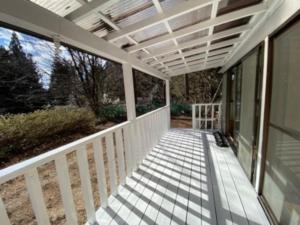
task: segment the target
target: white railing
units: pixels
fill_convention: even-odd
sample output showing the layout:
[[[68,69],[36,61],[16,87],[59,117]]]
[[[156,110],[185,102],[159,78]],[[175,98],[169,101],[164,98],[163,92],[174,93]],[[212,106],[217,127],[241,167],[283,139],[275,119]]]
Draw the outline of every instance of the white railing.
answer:
[[[94,134],[22,162],[1,170],[0,171],[0,185],[20,176],[25,176],[26,187],[36,220],[38,225],[50,225],[49,218],[43,196],[43,192],[38,172],[38,168],[47,163],[54,161],[55,165],[60,192],[67,222],[70,225],[78,225],[76,206],[75,206],[72,191],[66,154],[76,152],[77,162],[81,183],[81,189],[83,196],[84,205],[88,221],[87,223],[94,224],[96,221],[96,210],[94,204],[91,181],[89,170],[89,163],[87,155],[87,145],[92,145],[96,171],[98,189],[101,201],[101,206],[106,206],[108,197],[107,188],[109,184],[111,194],[116,194],[118,185],[124,183],[126,176],[132,173],[150,150],[157,144],[159,140],[168,130],[168,106],[166,106],[138,117],[134,122],[128,121],[113,127]],[[1,225],[11,225],[5,205],[0,196],[0,213]],[[108,169],[108,174],[105,173],[105,167],[103,155],[104,148],[106,149]],[[105,183],[107,174],[109,183]],[[117,178],[117,167],[119,176]]]
[[[198,104],[193,104],[192,107],[192,121],[193,129],[203,129],[207,130],[208,129],[213,130],[222,128],[221,127],[221,103],[202,103]]]

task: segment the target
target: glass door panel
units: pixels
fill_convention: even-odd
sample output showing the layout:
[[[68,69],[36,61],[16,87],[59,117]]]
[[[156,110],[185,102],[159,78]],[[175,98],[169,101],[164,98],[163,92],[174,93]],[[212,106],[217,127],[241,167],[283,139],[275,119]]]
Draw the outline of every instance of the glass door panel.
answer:
[[[238,157],[241,164],[249,178],[251,177],[252,167],[253,150],[254,128],[255,99],[256,81],[257,65],[257,61],[258,51],[256,51],[253,53],[243,61],[242,66],[243,75],[242,82],[241,107],[240,124],[239,135],[239,139],[238,137],[239,142]]]
[[[263,196],[270,207],[278,222],[282,225],[300,225],[300,73],[300,22],[298,21],[282,32],[273,38],[273,46],[272,84],[271,99],[270,116],[267,148],[266,165],[263,189]]]

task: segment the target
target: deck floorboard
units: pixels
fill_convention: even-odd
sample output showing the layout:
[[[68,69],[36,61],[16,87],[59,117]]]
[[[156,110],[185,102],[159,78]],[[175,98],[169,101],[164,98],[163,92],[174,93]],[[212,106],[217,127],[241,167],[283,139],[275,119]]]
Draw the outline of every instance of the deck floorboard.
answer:
[[[171,129],[160,141],[144,160],[131,177],[127,177],[124,185],[118,187],[117,195],[110,197],[106,208],[98,209],[97,218],[100,224],[120,225],[127,224],[132,225],[157,224],[165,225],[169,224],[222,225],[270,225],[258,200],[254,190],[230,148],[219,148],[215,143],[213,135],[208,132],[195,131],[191,129]]]

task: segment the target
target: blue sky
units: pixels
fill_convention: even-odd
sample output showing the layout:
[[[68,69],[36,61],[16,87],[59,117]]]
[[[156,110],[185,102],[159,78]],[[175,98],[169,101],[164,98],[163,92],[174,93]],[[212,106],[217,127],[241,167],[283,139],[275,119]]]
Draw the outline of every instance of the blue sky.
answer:
[[[48,89],[50,79],[51,67],[55,50],[54,44],[52,43],[35,37],[18,32],[16,32],[23,48],[25,52],[32,55],[33,59],[37,66],[40,74],[42,75],[41,78],[41,83],[42,81],[44,87]],[[4,48],[8,48],[13,30],[8,29],[0,27],[0,45],[6,47]]]
[[[33,60],[36,64],[40,74],[41,74],[41,81],[45,89],[49,87],[51,70],[52,65],[53,61],[53,57],[55,52],[55,47],[53,43],[45,40],[28,35],[15,31],[25,52],[32,55]],[[1,27],[0,28],[0,46],[4,46],[7,50],[8,48],[13,30]],[[60,56],[68,60],[70,59],[70,55],[65,47],[61,46],[60,49]],[[107,61],[104,59],[101,60],[104,65]]]

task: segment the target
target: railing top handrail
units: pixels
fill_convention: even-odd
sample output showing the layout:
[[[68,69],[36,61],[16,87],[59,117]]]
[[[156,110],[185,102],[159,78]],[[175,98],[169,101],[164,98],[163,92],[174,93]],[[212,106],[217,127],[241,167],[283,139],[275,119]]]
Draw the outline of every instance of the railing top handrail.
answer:
[[[57,157],[61,155],[65,155],[71,152],[76,149],[78,149],[82,146],[89,143],[93,142],[96,138],[100,138],[120,128],[127,126],[131,121],[127,121],[107,129],[103,130],[91,135],[82,138],[49,151],[34,157],[10,166],[1,170],[0,171],[0,184],[5,182],[18,176],[23,174],[30,169],[35,168],[53,160]]]
[[[192,104],[192,106],[203,105],[222,105],[221,101],[220,103],[196,103]]]
[[[146,117],[156,113],[169,107],[167,104],[166,106],[164,106],[149,112],[142,115],[136,118],[136,120],[140,120]]]

